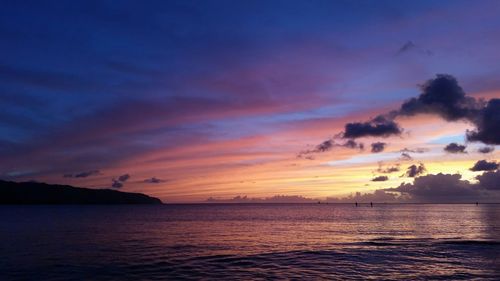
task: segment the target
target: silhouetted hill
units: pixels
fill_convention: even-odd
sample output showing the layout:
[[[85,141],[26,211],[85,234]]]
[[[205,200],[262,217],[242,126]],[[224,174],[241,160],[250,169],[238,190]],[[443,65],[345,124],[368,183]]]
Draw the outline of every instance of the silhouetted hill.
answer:
[[[19,183],[0,180],[0,204],[162,204],[161,200],[141,193],[130,193],[107,189],[96,189],[82,188],[64,185],[54,185],[42,183],[30,182]]]

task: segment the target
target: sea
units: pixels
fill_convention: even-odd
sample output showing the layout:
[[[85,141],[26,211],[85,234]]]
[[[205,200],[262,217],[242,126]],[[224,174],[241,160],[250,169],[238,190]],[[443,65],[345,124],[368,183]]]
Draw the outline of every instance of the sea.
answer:
[[[500,280],[500,204],[380,204],[356,206],[352,204],[166,204],[161,205],[65,206],[0,206],[0,280]]]

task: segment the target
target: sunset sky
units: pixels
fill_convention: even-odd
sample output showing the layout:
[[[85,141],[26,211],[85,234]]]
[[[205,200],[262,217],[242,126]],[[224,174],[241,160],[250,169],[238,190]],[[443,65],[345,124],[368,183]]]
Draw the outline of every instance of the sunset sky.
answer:
[[[420,176],[460,173],[459,190],[467,179],[472,187],[483,173],[499,180],[500,130],[500,1],[184,1],[11,1],[3,3],[0,14],[0,179],[17,181],[35,181],[145,193],[160,198],[165,202],[200,202],[210,197],[222,199],[243,196],[264,198],[279,195],[298,195],[310,198],[345,197],[356,192],[371,193],[377,190],[404,187]],[[438,98],[449,94],[457,98],[456,106]],[[480,184],[484,190],[500,189],[485,182]],[[412,97],[417,107],[404,107]]]

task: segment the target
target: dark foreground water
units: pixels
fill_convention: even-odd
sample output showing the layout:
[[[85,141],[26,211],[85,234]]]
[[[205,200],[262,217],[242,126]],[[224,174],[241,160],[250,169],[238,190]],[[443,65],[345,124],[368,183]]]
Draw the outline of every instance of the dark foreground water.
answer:
[[[382,205],[355,207],[351,205],[299,204],[257,205],[176,205],[154,206],[0,206],[0,280],[136,280],[229,279],[233,280],[274,279],[431,280],[456,279],[500,280],[500,205]]]

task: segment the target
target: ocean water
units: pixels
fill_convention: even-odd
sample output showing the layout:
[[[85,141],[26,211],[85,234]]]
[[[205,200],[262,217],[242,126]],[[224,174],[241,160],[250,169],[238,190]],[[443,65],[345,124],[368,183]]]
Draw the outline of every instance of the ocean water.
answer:
[[[500,205],[377,205],[373,207],[336,204],[270,204],[214,205],[193,205],[133,206],[0,206],[0,280],[248,280],[285,279],[344,280],[500,280]]]

